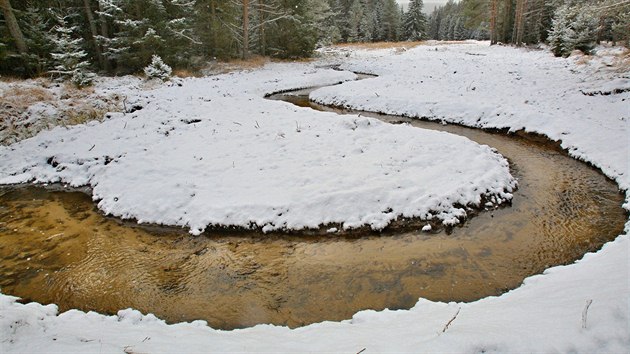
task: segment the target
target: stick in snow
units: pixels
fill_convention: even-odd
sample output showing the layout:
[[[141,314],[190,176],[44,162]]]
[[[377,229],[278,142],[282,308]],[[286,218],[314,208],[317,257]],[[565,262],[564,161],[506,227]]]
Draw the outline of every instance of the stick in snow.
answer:
[[[361,349],[358,353],[357,351],[357,354],[360,354],[366,350],[366,348]]]
[[[586,329],[587,327],[587,320],[588,310],[593,301],[594,300],[590,299],[586,301],[586,304],[583,310],[582,315],[582,328]]]
[[[442,333],[444,333],[449,327],[454,320],[455,320],[459,313],[461,309],[461,307],[460,307],[452,318],[448,321],[443,329]]]

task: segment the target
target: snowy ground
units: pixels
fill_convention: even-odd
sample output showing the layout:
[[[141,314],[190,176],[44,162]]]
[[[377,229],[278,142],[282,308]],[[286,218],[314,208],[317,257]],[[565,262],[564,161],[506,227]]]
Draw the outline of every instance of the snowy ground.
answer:
[[[58,314],[54,305],[18,304],[13,297],[0,296],[0,342],[4,351],[127,352],[217,351],[356,352],[410,351],[421,352],[628,352],[630,337],[629,239],[623,234],[594,254],[589,254],[574,265],[550,268],[542,275],[530,277],[516,291],[470,303],[434,303],[422,299],[409,311],[361,311],[350,320],[338,323],[323,322],[294,330],[266,325],[228,332],[211,330],[202,322],[168,326],[155,318],[128,309],[113,317],[75,311]],[[388,174],[404,181],[403,168],[436,169],[401,153],[441,145],[440,153],[455,158],[470,148],[504,180],[495,188],[504,189],[511,184],[502,159],[484,147],[446,135],[433,136],[407,127],[394,127],[359,118],[342,118],[291,107],[283,103],[262,101],[261,96],[272,91],[351,79],[348,74],[317,70],[305,64],[283,67],[303,74],[277,76],[277,66],[252,73],[217,77],[214,84],[206,80],[186,81],[182,85],[148,92],[136,102],[145,108],[128,115],[115,115],[100,126],[96,124],[69,129],[58,129],[0,151],[4,182],[63,179],[70,184],[92,183],[105,211],[114,204],[113,181],[146,174],[164,179],[158,162],[200,178],[207,178],[193,167],[212,168],[203,161],[239,146],[228,138],[233,131],[266,145],[241,147],[246,164],[257,164],[262,152],[288,156],[283,149],[307,149],[304,157],[290,166],[297,169],[291,183],[304,183],[301,173],[318,173],[318,168],[301,163],[317,149],[303,145],[304,141],[343,157],[319,162],[343,166],[347,158],[371,173],[361,156],[369,154],[384,161],[395,155],[401,172],[386,164]],[[379,74],[378,78],[327,88],[312,93],[318,101],[377,111],[427,117],[479,127],[505,127],[535,131],[561,141],[571,154],[598,166],[624,189],[628,188],[628,92],[589,95],[583,94],[626,90],[630,74],[606,65],[622,58],[613,50],[594,58],[558,59],[543,51],[528,51],[471,43],[459,45],[422,46],[406,51],[351,51],[339,57],[345,68]],[[206,190],[174,173],[164,175],[177,183],[167,187],[205,196]],[[485,178],[472,163],[454,162],[461,171],[458,182]],[[258,225],[311,226],[281,219],[263,220]],[[226,155],[220,167],[223,171],[243,168]],[[217,129],[216,138],[197,138],[200,129]],[[125,201],[120,216],[144,207]],[[382,211],[370,216],[377,226],[388,219]],[[459,190],[446,200],[463,195],[474,201],[475,195]],[[256,170],[243,169],[229,177],[237,179]],[[124,162],[133,155],[136,160],[149,159],[138,166]],[[450,162],[434,158],[432,162],[446,169]],[[375,173],[373,183],[386,183],[388,179]],[[211,151],[192,149],[202,143],[212,146]],[[167,194],[175,204],[184,202],[175,194]],[[100,146],[113,138],[121,146]],[[134,188],[143,189],[151,180],[133,184]],[[233,112],[227,104],[239,104],[240,112]],[[159,212],[166,216],[174,211],[166,206]],[[156,161],[147,151],[164,157]],[[357,195],[364,195],[362,190],[350,189]],[[136,195],[130,189],[120,195]],[[173,159],[183,153],[187,160]],[[279,201],[294,200],[292,194]],[[170,103],[157,100],[168,96]],[[262,163],[257,168],[273,167]]]
[[[309,228],[324,226],[348,229],[367,225],[378,231],[399,217],[418,217],[425,220],[438,219],[449,226],[466,217],[466,210],[457,206],[484,206],[487,199],[497,204],[510,199],[515,184],[506,160],[489,148],[455,135],[386,124],[373,119],[355,116],[341,117],[264,99],[265,94],[293,88],[330,84],[355,78],[355,74],[305,65],[276,64],[251,72],[180,81],[175,85],[131,94],[129,106],[137,110],[132,113],[110,113],[108,120],[66,128],[59,127],[0,150],[0,183],[59,182],[75,186],[90,185],[100,209],[106,213],[143,222],[182,226],[199,235],[207,226],[235,226],[260,228],[264,231]]]

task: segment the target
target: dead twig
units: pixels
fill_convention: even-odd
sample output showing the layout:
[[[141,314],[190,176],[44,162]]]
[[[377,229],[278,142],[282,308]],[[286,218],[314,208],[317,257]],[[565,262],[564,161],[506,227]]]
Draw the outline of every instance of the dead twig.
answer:
[[[87,151],[92,151],[94,149],[95,145],[96,144],[92,145],[92,147]]]
[[[357,354],[360,354],[366,350],[366,348],[361,349],[358,353],[357,351]]]
[[[455,314],[446,324],[443,329],[442,333],[443,333],[448,329],[451,324],[457,317],[460,312],[461,308],[460,306]]]
[[[583,310],[582,315],[582,328],[586,329],[587,327],[587,317],[589,308],[594,300],[590,299],[586,301],[586,304]]]

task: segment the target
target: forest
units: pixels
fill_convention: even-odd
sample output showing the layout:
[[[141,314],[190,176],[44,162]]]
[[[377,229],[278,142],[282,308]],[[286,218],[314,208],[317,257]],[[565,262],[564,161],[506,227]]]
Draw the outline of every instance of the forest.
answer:
[[[450,1],[428,15],[423,13],[423,0],[411,0],[405,11],[395,0],[21,0],[0,0],[2,15],[0,26],[0,74],[27,77],[44,75],[71,80],[79,86],[89,84],[93,73],[116,75],[141,72],[156,55],[169,67],[196,70],[215,60],[245,59],[255,55],[286,59],[310,57],[316,48],[337,43],[360,42],[476,39],[516,45],[548,43],[557,56],[568,56],[575,48],[587,53],[600,41],[610,41],[628,46],[630,22],[630,0],[474,0]]]

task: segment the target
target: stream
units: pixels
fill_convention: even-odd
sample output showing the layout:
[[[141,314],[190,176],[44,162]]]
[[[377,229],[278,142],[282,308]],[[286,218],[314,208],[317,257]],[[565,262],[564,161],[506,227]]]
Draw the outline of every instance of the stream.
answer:
[[[360,112],[362,116],[370,116],[391,123],[405,122],[416,127],[449,132],[495,148],[510,161],[512,174],[520,181],[511,206],[482,212],[451,230],[368,233],[352,236],[268,233],[252,231],[214,231],[193,238],[183,229],[136,224],[105,216],[97,210],[90,196],[80,191],[66,191],[59,187],[11,186],[0,187],[0,286],[2,293],[21,297],[23,302],[56,303],[62,312],[73,308],[111,314],[128,307],[154,314],[170,323],[203,319],[213,328],[227,329],[242,328],[264,323],[297,327],[326,320],[343,320],[364,309],[410,309],[420,297],[436,301],[471,301],[503,293],[519,286],[526,277],[540,273],[552,266],[571,263],[613,239],[622,232],[627,215],[622,208],[623,198],[616,185],[597,170],[571,158],[555,144],[535,136],[523,134],[510,135],[392,116]],[[308,89],[268,97],[319,110],[341,113],[360,113],[319,106],[308,101]]]

